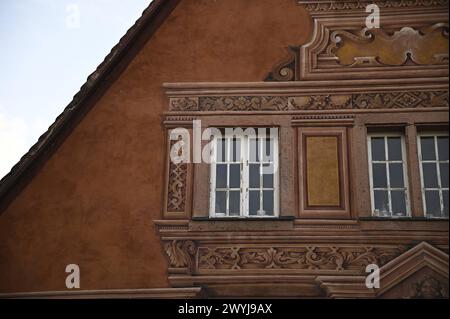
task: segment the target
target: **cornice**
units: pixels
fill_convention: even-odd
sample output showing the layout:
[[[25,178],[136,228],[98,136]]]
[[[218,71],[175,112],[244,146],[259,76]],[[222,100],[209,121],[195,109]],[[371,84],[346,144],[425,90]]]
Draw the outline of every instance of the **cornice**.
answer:
[[[369,5],[373,3],[377,4],[382,9],[433,9],[437,9],[448,8],[448,1],[444,0],[393,0],[371,1],[366,0],[360,1],[336,0],[316,0],[310,1],[298,0],[298,4],[302,5],[311,13],[341,12],[346,11],[364,10]]]

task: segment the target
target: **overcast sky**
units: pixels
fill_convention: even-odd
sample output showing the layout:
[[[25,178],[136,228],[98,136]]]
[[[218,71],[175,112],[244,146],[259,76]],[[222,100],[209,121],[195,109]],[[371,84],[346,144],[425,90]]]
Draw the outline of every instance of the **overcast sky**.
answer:
[[[7,174],[10,170],[48,128],[72,99],[86,80],[89,74],[93,72],[112,48],[141,15],[152,0],[0,0],[0,178]]]

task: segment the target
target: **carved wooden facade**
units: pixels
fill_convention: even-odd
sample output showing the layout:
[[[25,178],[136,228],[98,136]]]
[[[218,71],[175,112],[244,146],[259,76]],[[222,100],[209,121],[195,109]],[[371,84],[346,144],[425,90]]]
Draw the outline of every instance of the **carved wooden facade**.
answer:
[[[168,157],[173,142],[168,139],[164,220],[156,221],[168,262],[169,281],[173,287],[204,287],[210,297],[317,297],[352,298],[448,298],[448,220],[426,220],[424,216],[417,156],[417,132],[425,128],[433,130],[448,129],[448,1],[414,1],[392,0],[378,2],[383,14],[381,30],[364,30],[365,8],[371,1],[318,1],[297,1],[306,7],[314,19],[314,31],[309,43],[300,47],[288,43],[291,56],[275,65],[264,83],[173,83],[164,85],[169,107],[164,120],[167,137],[172,129],[179,127],[192,131],[192,120],[201,120],[204,127],[253,126],[276,126],[280,128],[280,217],[268,220],[213,220],[208,215],[209,173],[208,164],[173,164]],[[412,216],[404,219],[385,219],[373,217],[371,213],[366,134],[380,127],[403,131],[408,145],[407,150]],[[314,197],[314,185],[308,182],[307,136],[333,137],[337,140],[339,179],[335,181],[337,202],[314,209],[308,206],[308,200]],[[366,267],[369,263],[381,266],[381,289],[368,289],[365,285]]]

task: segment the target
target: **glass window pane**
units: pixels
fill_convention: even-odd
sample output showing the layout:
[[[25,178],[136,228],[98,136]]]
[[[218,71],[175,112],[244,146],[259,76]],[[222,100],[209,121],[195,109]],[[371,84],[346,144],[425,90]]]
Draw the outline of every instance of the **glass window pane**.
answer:
[[[449,164],[447,163],[443,164],[440,164],[441,184],[443,189],[444,188],[449,188]]]
[[[388,156],[390,161],[402,161],[402,148],[401,137],[390,137],[392,138],[388,138]]]
[[[261,161],[258,159],[260,158],[259,153],[260,153],[259,140],[255,139],[250,139],[249,142],[249,156],[250,162],[257,162]]]
[[[227,192],[223,191],[217,191],[216,194],[215,213],[218,214],[226,214],[226,198]]]
[[[227,188],[227,177],[228,173],[227,164],[217,164],[216,167],[216,188]]]
[[[443,191],[443,195],[444,209],[444,217],[448,218],[449,216],[449,191]]]
[[[435,137],[422,137],[421,140],[421,144],[422,160],[436,160]]]
[[[404,176],[403,168],[403,164],[399,164],[395,163],[396,164],[391,164],[389,165],[390,175],[390,180],[391,188],[403,188],[405,187]]]
[[[263,194],[263,210],[265,211],[265,215],[268,216],[273,216],[274,214],[274,192],[272,191],[264,191]]]
[[[257,216],[260,209],[260,192],[258,191],[250,191],[249,194],[249,215],[252,216]]]
[[[232,141],[232,146],[231,150],[232,154],[231,153],[232,162],[240,162],[241,156],[241,140],[236,138],[235,137]]]
[[[372,159],[374,161],[384,161],[386,160],[385,147],[385,140],[382,136],[381,138],[373,138],[371,139]]]
[[[229,211],[229,215],[232,216],[239,216],[241,215],[240,210],[240,191],[230,191],[230,196]]]
[[[265,164],[267,165],[263,165],[263,188],[273,188],[274,186],[274,180],[273,169],[273,165],[269,164]]]
[[[392,211],[394,216],[407,216],[406,200],[405,193],[404,191],[393,191],[391,192],[392,206]]]
[[[263,154],[262,152],[264,162],[273,162],[274,160],[274,140],[269,138],[265,139],[264,138],[263,145]]]
[[[230,167],[230,183],[229,187],[232,188],[240,188],[241,186],[241,180],[240,176],[241,170],[241,165],[239,164],[231,164]]]
[[[425,192],[426,204],[426,211],[427,215],[430,215],[434,217],[441,217],[441,209],[440,196],[439,191],[427,191]]]
[[[226,140],[224,139],[218,139],[217,142],[217,148],[216,161],[219,162],[226,162]]]
[[[249,187],[252,188],[260,188],[260,164],[250,164],[249,167]]]
[[[438,183],[437,168],[435,163],[423,163],[423,172],[424,184],[425,188],[438,188]]]
[[[441,161],[448,161],[449,159],[449,140],[448,136],[446,137],[438,137],[438,141],[439,159]]]
[[[386,191],[376,191],[374,192],[375,210],[378,212],[379,216],[390,216],[389,207],[389,203],[388,192]]]
[[[373,182],[374,188],[387,188],[387,179],[386,164],[373,164]]]

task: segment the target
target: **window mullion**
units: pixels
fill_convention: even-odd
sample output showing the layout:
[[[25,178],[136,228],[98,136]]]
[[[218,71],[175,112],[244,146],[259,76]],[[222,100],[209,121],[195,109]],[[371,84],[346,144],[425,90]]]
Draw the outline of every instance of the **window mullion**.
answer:
[[[438,182],[439,194],[440,203],[440,207],[441,213],[440,211],[441,218],[444,213],[444,211],[443,190],[441,177],[440,162],[440,157],[438,143],[438,136],[435,136],[434,139],[435,148],[436,158],[436,166]]]
[[[386,170],[387,186],[388,194],[389,208],[389,212],[392,217],[393,215],[393,210],[391,189],[390,178],[390,170],[389,172],[390,166],[389,158],[388,143],[388,137],[385,137],[385,142]]]
[[[243,160],[242,167],[242,187],[241,191],[242,195],[242,215],[243,217],[247,217],[249,216],[248,201],[249,192],[248,188],[249,170],[249,159],[248,161],[249,153],[249,145],[250,145],[248,136],[244,136],[243,146],[242,159]]]

